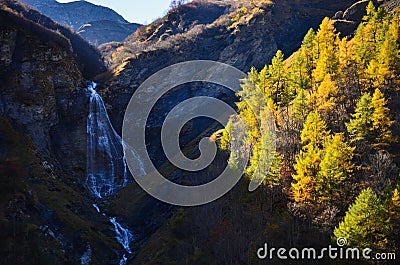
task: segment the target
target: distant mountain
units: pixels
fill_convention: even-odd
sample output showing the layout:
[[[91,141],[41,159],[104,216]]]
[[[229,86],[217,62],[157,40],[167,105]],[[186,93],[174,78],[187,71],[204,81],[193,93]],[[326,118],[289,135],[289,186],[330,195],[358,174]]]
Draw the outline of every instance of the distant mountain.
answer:
[[[87,23],[83,25],[78,29],[78,33],[84,38],[88,40],[95,45],[98,45],[106,43],[115,41],[120,42],[124,40],[128,36],[132,33],[136,31],[141,25],[133,23],[126,23],[118,21],[108,20],[99,20]]]
[[[93,44],[97,45],[108,42],[117,41],[122,41],[136,30],[141,24],[130,23],[115,11],[109,8],[93,4],[86,1],[78,1],[67,3],[60,3],[55,0],[19,0],[36,8],[45,15],[62,24],[72,27],[74,30],[79,32],[82,36]]]

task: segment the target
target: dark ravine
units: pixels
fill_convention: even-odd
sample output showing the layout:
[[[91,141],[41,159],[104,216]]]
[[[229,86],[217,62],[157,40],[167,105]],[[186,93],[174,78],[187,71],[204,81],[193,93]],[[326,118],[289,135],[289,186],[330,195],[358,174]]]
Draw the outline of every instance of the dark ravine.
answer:
[[[15,24],[26,28],[31,31],[44,41],[48,39],[49,40],[56,41],[60,44],[73,55],[81,72],[83,77],[87,79],[92,79],[96,76],[108,70],[104,65],[101,56],[96,48],[90,44],[80,36],[69,29],[55,22],[39,12],[24,4],[17,1],[9,0],[1,0],[0,4],[7,6],[13,10],[13,15],[8,15],[4,12],[6,22],[3,26]],[[21,16],[14,16],[19,12]]]

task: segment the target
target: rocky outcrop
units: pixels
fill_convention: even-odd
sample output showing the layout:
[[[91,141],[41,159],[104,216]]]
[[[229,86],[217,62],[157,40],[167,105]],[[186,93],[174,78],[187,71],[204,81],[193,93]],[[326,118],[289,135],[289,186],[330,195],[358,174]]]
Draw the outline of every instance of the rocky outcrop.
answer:
[[[340,34],[341,37],[348,36],[352,35],[358,27],[359,23],[354,21],[340,20],[334,20],[334,25]]]
[[[363,0],[365,1],[360,1],[354,4],[343,12],[343,18],[344,20],[353,21],[361,21],[364,16],[365,16],[366,12],[366,8],[368,4],[371,1],[367,0]]]
[[[2,116],[6,117],[21,128],[21,131],[30,135],[39,150],[50,155],[52,146],[50,134],[50,130],[59,123],[59,116],[69,112],[71,107],[70,96],[81,88],[85,86],[82,75],[72,53],[69,41],[61,35],[50,31],[21,17],[15,15],[2,9],[1,24],[1,47],[2,53],[0,61],[1,76]],[[23,23],[27,23],[33,30],[28,31]]]
[[[400,8],[400,1],[398,0],[389,0],[384,2],[383,6],[385,9],[387,11],[392,13],[396,11],[395,10]]]
[[[7,118],[21,132],[30,135],[38,149],[44,156],[55,160],[68,171],[73,172],[82,178],[85,168],[85,156],[86,152],[85,141],[87,105],[85,78],[89,78],[105,69],[104,65],[96,62],[96,56],[91,56],[90,52],[98,55],[97,51],[76,35],[33,10],[26,9],[12,1],[5,1],[1,9],[0,44],[1,55],[0,62],[1,96],[2,107],[1,112],[2,116]],[[42,19],[42,24],[36,23],[30,19],[38,17]],[[98,65],[100,69],[91,68]],[[53,27],[60,30],[54,32]],[[95,61],[89,62],[94,57]]]
[[[99,45],[107,42],[118,41],[123,41],[128,36],[136,31],[140,24],[130,23],[112,9],[102,6],[93,4],[86,1],[77,1],[66,3],[60,3],[55,0],[20,0],[38,9],[42,13],[61,24],[70,26],[89,42],[95,45]]]
[[[356,30],[359,25],[366,14],[366,8],[368,4],[371,0],[363,0],[355,3],[343,11],[338,11],[332,18],[334,21],[334,25],[342,37],[352,35]],[[395,7],[400,2],[397,0],[388,1],[382,0],[373,0],[373,5],[377,6],[381,5],[386,11],[390,11],[391,7]]]

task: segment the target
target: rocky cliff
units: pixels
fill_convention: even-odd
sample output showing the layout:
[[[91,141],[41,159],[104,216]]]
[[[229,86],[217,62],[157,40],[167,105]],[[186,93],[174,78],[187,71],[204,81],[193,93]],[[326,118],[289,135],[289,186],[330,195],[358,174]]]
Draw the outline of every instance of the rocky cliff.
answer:
[[[21,0],[24,2],[38,9],[42,13],[61,24],[70,26],[88,41],[95,45],[99,45],[103,43],[115,41],[122,41],[129,35],[135,32],[140,25],[136,23],[130,23],[112,9],[90,3],[86,1],[78,1],[66,3],[60,3],[55,0]]]
[[[91,72],[85,67],[85,63],[77,59],[78,53],[72,43],[78,44],[59,31],[53,30],[31,20],[32,16],[50,20],[12,1],[0,1],[0,131],[0,185],[1,189],[0,208],[0,228],[1,264],[76,264],[89,246],[100,255],[92,258],[92,264],[117,263],[119,247],[110,230],[107,219],[96,213],[91,204],[84,187],[86,160],[86,122],[88,107],[87,85],[84,76],[91,76]],[[91,49],[85,41],[87,47],[79,47],[86,51]],[[97,71],[105,68],[101,65]]]
[[[117,21],[121,22],[128,23],[123,17],[111,9],[109,8],[93,4],[86,1],[77,1],[66,3],[60,3],[55,0],[23,0],[23,2],[35,7],[44,14],[58,22],[67,24],[75,29],[77,29],[82,25],[87,23],[91,21],[107,20]]]
[[[355,3],[346,9],[342,11],[342,10],[338,11],[333,17],[335,27],[341,34],[341,36],[348,36],[353,34],[362,20],[366,13],[366,8],[370,0],[363,0]],[[387,11],[389,12],[395,8],[399,6],[399,2],[395,0],[383,1],[385,0],[374,0],[373,2],[375,6],[380,5]]]

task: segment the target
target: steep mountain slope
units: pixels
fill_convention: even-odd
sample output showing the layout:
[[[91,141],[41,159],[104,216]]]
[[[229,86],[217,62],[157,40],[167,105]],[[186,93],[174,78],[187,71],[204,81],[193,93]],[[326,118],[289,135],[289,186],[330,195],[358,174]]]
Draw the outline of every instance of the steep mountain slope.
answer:
[[[118,263],[120,248],[106,218],[98,214],[92,206],[84,188],[86,161],[86,120],[88,112],[88,98],[84,76],[89,77],[106,68],[91,56],[92,64],[96,69],[92,71],[85,62],[78,59],[83,51],[89,54],[96,51],[79,37],[42,15],[13,1],[1,1],[0,2],[0,97],[1,101],[0,114],[0,185],[1,189],[0,208],[0,243],[1,247],[0,264],[76,264],[87,250],[90,243],[92,251],[98,253],[92,260],[92,264]],[[33,18],[39,18],[46,27],[39,24]],[[82,45],[76,52],[75,45]]]
[[[84,1],[78,1],[66,3],[59,3],[55,0],[20,0],[36,8],[41,12],[59,23],[67,25],[71,27],[76,31],[79,31],[81,36],[82,36],[93,44],[97,45],[108,42],[115,41],[121,41],[134,32],[141,24],[130,23],[117,13],[109,8],[97,5]]]
[[[56,31],[66,38],[68,43],[70,43],[72,48],[71,50],[74,57],[78,63],[78,65],[85,78],[90,79],[106,71],[106,68],[97,49],[91,45],[80,36],[69,29],[53,21],[25,4],[20,3],[17,1],[4,0],[2,3],[15,11],[28,20],[24,24],[31,25],[35,25],[32,27],[39,28],[45,27],[51,31]],[[22,18],[21,21],[25,21]],[[45,29],[44,32],[48,32]]]
[[[115,69],[115,76],[106,82],[104,92],[105,100],[114,107],[109,111],[117,124],[117,128],[121,127],[122,115],[130,97],[140,83],[152,74],[166,66],[176,63],[189,60],[214,60],[224,62],[232,65],[243,71],[248,71],[251,66],[262,68],[275,54],[276,50],[281,49],[286,55],[294,52],[299,46],[303,37],[310,27],[316,27],[325,16],[332,17],[337,10],[343,10],[355,2],[354,0],[336,2],[332,1],[264,1],[259,2],[247,1],[195,1],[171,11],[163,18],[158,20],[146,27],[142,27],[137,33],[129,37],[122,45],[105,45],[100,47],[108,64]]]
[[[105,43],[122,41],[128,36],[137,30],[141,25],[134,23],[127,23],[118,21],[108,20],[101,20],[91,21],[83,25],[78,29],[79,35],[86,39],[96,46]]]
[[[116,127],[120,128],[127,103],[134,91],[147,77],[166,66],[188,60],[213,60],[225,62],[247,72],[252,65],[260,69],[271,60],[279,48],[288,56],[298,49],[304,36],[310,27],[316,29],[324,17],[333,17],[338,10],[345,10],[358,1],[263,1],[255,3],[251,1],[195,1],[171,11],[164,17],[145,27],[140,28],[136,34],[129,37],[123,44],[101,46],[107,62],[114,68],[114,75],[102,85],[101,92],[109,107],[110,114]],[[293,217],[285,210],[281,211],[262,201],[267,200],[272,203],[286,204],[284,195],[276,191],[266,194],[267,188],[258,190],[254,195],[246,195],[239,191],[234,195],[225,197],[219,201],[193,210],[183,210],[176,213],[168,222],[169,214],[174,208],[149,198],[133,184],[120,192],[112,204],[112,211],[129,221],[129,226],[138,228],[141,234],[139,261],[145,263],[157,262],[165,252],[169,252],[171,258],[170,262],[184,263],[185,258],[191,260],[197,251],[188,247],[188,241],[207,242],[213,233],[217,238],[219,234],[224,242],[214,246],[235,254],[232,263],[247,263],[243,259],[247,254],[252,255],[253,247],[246,248],[242,245],[251,244],[252,231],[257,231],[267,225],[275,228],[274,240],[286,245],[291,233],[297,233],[297,241],[290,244],[329,244],[329,235],[308,231],[307,224]],[[167,94],[154,109],[154,115],[148,120],[147,137],[152,140],[148,148],[156,163],[165,160],[158,142],[163,119],[170,108],[188,97],[203,95],[204,91],[208,91],[215,97],[232,103],[236,98],[213,85],[205,84],[195,84],[180,87]],[[204,125],[195,122],[189,125],[194,136],[182,144],[188,153],[196,153],[198,141],[202,135],[210,135],[210,130],[204,132]],[[191,176],[175,169],[168,164],[160,166],[175,182]],[[234,216],[241,211],[246,211],[246,218],[232,217],[237,223],[218,223],[225,214]],[[252,204],[260,204],[260,210],[267,214],[262,218],[271,219],[269,223],[260,217],[252,216],[251,209],[259,207]],[[281,222],[285,222],[284,226],[290,230],[297,225],[298,232],[283,231],[275,227]],[[203,254],[218,256],[218,251],[209,250],[205,253],[199,253],[196,262],[201,263]],[[199,174],[197,178],[207,178],[215,169]],[[153,250],[161,243],[165,248],[157,252]],[[301,238],[309,236],[309,242],[301,242]],[[223,158],[215,163],[224,166]],[[161,227],[153,236],[155,226]],[[215,264],[221,263],[221,259],[215,258]],[[231,231],[241,231],[240,236]],[[232,232],[225,237],[220,234]],[[137,218],[138,212],[143,218]],[[210,128],[216,124],[209,123]],[[190,231],[196,231],[194,236]]]
[[[298,247],[317,246],[322,247],[331,244],[330,232],[310,223],[315,221],[322,223],[337,218],[335,209],[326,209],[313,216],[306,222],[292,215],[297,209],[288,207],[287,197],[280,190],[264,187],[251,194],[247,193],[244,182],[226,196],[210,204],[190,209],[180,209],[176,210],[170,219],[164,215],[172,209],[167,206],[147,199],[137,186],[133,185],[122,191],[112,205],[112,211],[128,219],[131,227],[139,227],[143,236],[138,254],[130,264],[156,264],[160,263],[181,264],[263,264],[256,256],[257,247],[266,242],[274,246],[294,246]],[[280,27],[285,22],[276,17],[261,25],[265,11],[251,19],[249,23],[225,33],[233,21],[226,20],[226,26],[212,32],[213,26],[198,27],[201,31],[196,31],[190,19],[183,19],[186,9],[195,8],[198,2],[191,5],[183,6],[156,22],[152,28],[145,29],[129,39],[136,45],[127,42],[115,50],[111,46],[109,52],[115,56],[134,56],[115,69],[115,75],[104,88],[103,94],[109,100],[115,123],[121,122],[123,111],[115,107],[125,102],[125,97],[129,97],[148,75],[166,65],[185,60],[196,59],[211,59],[222,60],[221,51],[233,44],[241,33],[246,32],[237,44],[231,48],[224,59],[235,58],[227,62],[247,70],[251,63],[258,63],[254,58],[263,58],[265,64],[270,62],[265,50],[281,48],[290,56],[289,47],[284,40],[291,41],[296,31],[291,32],[292,36],[279,37],[282,32],[273,30]],[[182,101],[189,93],[192,97],[202,95],[202,87],[222,99],[227,99],[223,92],[219,93],[216,87],[203,85],[193,86],[188,85],[176,89],[162,100],[163,104],[158,105],[154,108],[155,116],[163,117],[170,107]],[[338,9],[347,11],[346,20],[352,21],[355,29],[365,13],[365,3],[349,2]],[[178,182],[191,177],[190,173],[183,174],[167,165],[161,169],[174,181]],[[148,138],[152,140],[149,150],[159,136],[157,129],[162,125],[159,121],[150,119],[148,125]],[[275,43],[259,54],[252,44],[259,43],[257,47],[264,47],[267,34],[262,29],[270,33]],[[390,92],[392,113],[399,121],[396,101],[399,97],[398,90]],[[280,1],[276,1],[276,5],[271,7],[271,14],[280,14],[290,8]],[[216,44],[220,40],[211,40],[215,36],[225,38],[232,37],[231,42],[222,42],[221,47]],[[213,168],[196,176],[198,178],[206,178],[208,174],[216,173],[217,169]],[[182,146],[195,152],[198,141],[194,141]],[[210,6],[201,6],[206,10],[212,5],[225,6],[216,2],[207,2]],[[287,264],[287,261],[273,259],[272,264]],[[312,264],[336,264],[336,261],[324,261]],[[292,264],[310,264],[310,261],[297,261]],[[357,93],[346,93],[343,97],[357,96]],[[215,160],[215,165],[224,166],[223,161]],[[198,130],[199,135],[209,135],[205,131]],[[283,181],[291,182],[289,173]],[[395,6],[394,0],[384,6]],[[152,228],[156,225],[161,227],[154,232]],[[260,70],[263,65],[261,61],[257,66]],[[200,127],[191,125],[193,131]],[[132,203],[126,203],[130,198],[134,198]],[[142,219],[137,217],[135,213],[140,213]],[[345,34],[353,34],[352,29]],[[396,178],[397,174],[393,173],[391,177]],[[284,25],[291,29],[291,24]],[[355,10],[354,16],[349,14]],[[330,6],[324,1],[325,7]],[[159,161],[159,155],[154,161]],[[124,203],[124,209],[119,208]],[[309,220],[313,217],[319,220]],[[292,9],[293,14],[298,14]]]

